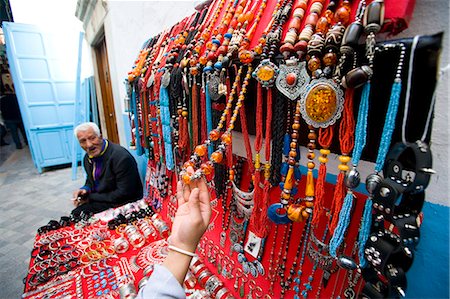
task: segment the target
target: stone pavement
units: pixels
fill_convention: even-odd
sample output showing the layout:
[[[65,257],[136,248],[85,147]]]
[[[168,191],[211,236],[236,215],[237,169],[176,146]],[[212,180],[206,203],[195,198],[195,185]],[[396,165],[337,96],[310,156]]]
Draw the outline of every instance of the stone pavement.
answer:
[[[58,220],[64,215],[68,215],[73,207],[70,200],[72,192],[84,183],[84,174],[79,166],[76,180],[71,179],[71,166],[44,169],[43,173],[39,174],[34,166],[28,146],[16,151],[14,144],[0,147],[0,275],[0,299],[12,299],[19,298],[23,292],[23,279],[26,275],[34,239],[38,228],[53,219]]]

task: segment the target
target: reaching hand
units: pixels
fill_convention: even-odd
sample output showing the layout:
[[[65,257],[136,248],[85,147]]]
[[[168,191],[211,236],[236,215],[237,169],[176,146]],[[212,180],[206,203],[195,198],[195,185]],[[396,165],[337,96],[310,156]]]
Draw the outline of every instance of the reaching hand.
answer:
[[[208,227],[211,216],[210,195],[204,179],[199,180],[188,185],[184,183],[184,187],[180,180],[177,185],[177,195],[178,207],[172,227],[172,233],[170,239],[170,243],[175,246],[194,253],[201,237]],[[193,172],[192,168],[188,168],[188,172]]]
[[[87,190],[83,189],[80,189],[73,192],[73,196],[72,200],[75,207],[77,207],[87,202],[87,200],[85,199],[81,199],[80,201],[80,197],[85,197],[83,196],[87,195]]]

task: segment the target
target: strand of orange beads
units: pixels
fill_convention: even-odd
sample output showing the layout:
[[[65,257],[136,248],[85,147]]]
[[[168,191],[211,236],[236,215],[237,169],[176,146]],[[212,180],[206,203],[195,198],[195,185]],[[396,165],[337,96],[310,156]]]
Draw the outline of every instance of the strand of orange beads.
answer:
[[[259,4],[258,2],[258,11],[254,17],[252,13],[248,16],[246,15],[249,24],[253,21],[253,22],[250,28],[247,32],[245,36],[245,40],[247,40],[249,44],[242,45],[240,46],[249,46],[258,25],[267,6],[267,0],[261,0],[263,1]]]
[[[217,127],[209,133],[209,138],[202,144],[196,147],[193,154],[190,158],[190,160],[184,163],[182,171],[180,173],[181,178],[185,184],[190,184],[190,182],[198,179],[205,175],[208,175],[212,173],[214,169],[214,164],[221,163],[226,147],[231,144],[231,132],[234,128],[234,124],[236,120],[245,97],[251,76],[252,66],[248,64],[247,72],[244,78],[240,92],[228,126],[224,133],[220,136],[220,131],[222,130],[224,122],[226,121],[227,115],[231,110],[234,96],[234,93],[230,93],[228,102]],[[208,146],[211,142],[219,139],[219,136],[221,138],[221,142],[218,146],[216,151],[211,154],[209,161],[201,163],[200,167],[195,170],[193,174],[187,172],[187,168],[190,166],[195,169],[203,157],[207,154]],[[238,83],[240,80],[244,66],[241,66],[236,76],[236,79],[233,85],[233,90],[236,90]]]

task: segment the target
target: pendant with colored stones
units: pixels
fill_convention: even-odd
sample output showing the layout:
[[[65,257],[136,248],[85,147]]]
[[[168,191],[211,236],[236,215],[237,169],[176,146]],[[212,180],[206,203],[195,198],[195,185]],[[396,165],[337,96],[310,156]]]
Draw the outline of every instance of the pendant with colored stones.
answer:
[[[280,72],[276,79],[276,86],[280,92],[284,94],[288,98],[293,101],[297,100],[305,86],[310,82],[310,78],[307,72],[306,67],[306,62],[298,63],[298,59],[291,59],[287,60],[285,65],[279,65]]]
[[[344,101],[344,93],[338,84],[333,79],[319,78],[311,81],[304,89],[301,94],[301,114],[306,123],[316,128],[325,128],[333,124],[341,117]]]
[[[262,61],[261,62],[252,74],[252,75],[258,82],[262,84],[262,86],[267,88],[272,87],[275,81],[275,80],[279,73],[279,68],[273,63],[268,59],[266,59]]]

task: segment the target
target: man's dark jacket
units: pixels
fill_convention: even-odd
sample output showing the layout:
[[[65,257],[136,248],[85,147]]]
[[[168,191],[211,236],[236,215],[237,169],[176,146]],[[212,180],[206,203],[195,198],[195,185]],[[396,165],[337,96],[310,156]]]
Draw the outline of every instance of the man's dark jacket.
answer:
[[[90,202],[95,202],[111,204],[112,208],[123,204],[141,199],[143,195],[143,187],[140,178],[135,159],[126,149],[109,141],[108,147],[103,155],[103,164],[102,171],[99,178],[99,182],[95,191],[91,191],[88,197]],[[86,153],[84,160],[84,165],[87,175],[85,186],[87,186],[92,190],[94,190],[93,169],[93,163]]]

